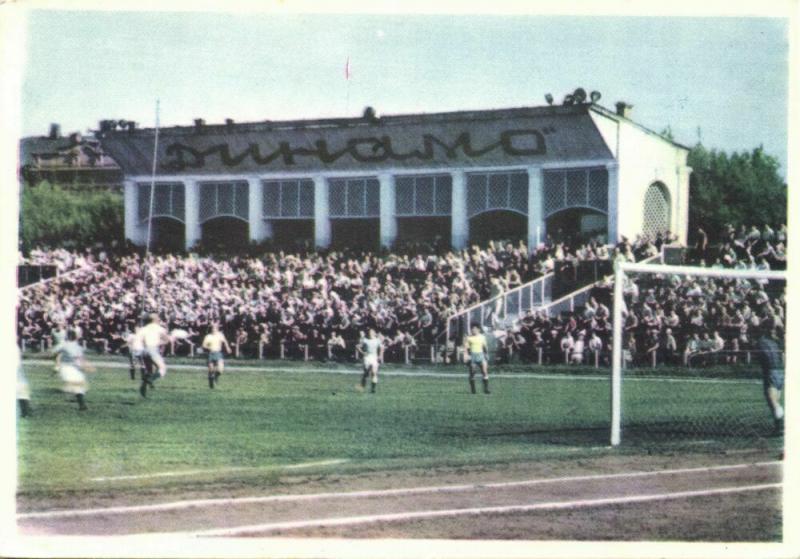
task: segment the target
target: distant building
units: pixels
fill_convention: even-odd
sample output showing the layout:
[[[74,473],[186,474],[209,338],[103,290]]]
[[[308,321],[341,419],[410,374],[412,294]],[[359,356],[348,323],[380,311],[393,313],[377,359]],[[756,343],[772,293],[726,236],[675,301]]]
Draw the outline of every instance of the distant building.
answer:
[[[83,138],[80,133],[73,133],[67,136],[60,136],[60,127],[56,124],[51,124],[49,136],[34,136],[23,138],[20,142],[20,175],[25,184],[34,185],[42,181],[64,185],[93,185],[99,188],[122,189],[123,172],[112,158],[105,154],[97,138]]]
[[[317,247],[356,246],[374,248],[404,241],[443,239],[456,248],[491,238],[524,239],[532,249],[550,233],[598,233],[612,242],[626,236],[670,230],[686,241],[688,217],[688,149],[632,121],[625,102],[613,112],[592,102],[571,105],[387,116],[377,116],[370,107],[358,118],[207,124],[199,118],[194,125],[160,129],[155,193],[151,214],[150,196],[154,130],[116,130],[106,125],[98,137],[125,173],[125,235],[136,244],[146,243],[148,218],[152,218],[155,243],[188,248],[209,239],[236,244],[272,239],[279,246],[302,240]]]

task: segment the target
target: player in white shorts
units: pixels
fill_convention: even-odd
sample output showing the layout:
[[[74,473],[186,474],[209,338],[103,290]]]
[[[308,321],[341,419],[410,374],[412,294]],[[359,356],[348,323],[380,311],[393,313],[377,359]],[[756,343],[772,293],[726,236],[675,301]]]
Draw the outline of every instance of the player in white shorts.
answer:
[[[64,384],[63,391],[75,395],[81,412],[88,409],[85,402],[85,394],[88,389],[88,384],[83,369],[90,370],[90,365],[85,362],[83,348],[77,343],[77,333],[71,329],[67,332],[66,340],[53,347],[53,352],[56,356],[56,368]]]
[[[228,353],[232,352],[225,336],[219,329],[218,325],[214,322],[210,333],[206,335],[202,343],[202,347],[207,351],[208,365],[208,378],[209,388],[213,389],[215,385],[224,371],[223,346]]]
[[[140,372],[140,376],[143,378],[145,374],[145,369],[143,359],[144,347],[142,338],[140,334],[141,327],[135,327],[133,332],[128,332],[125,337],[125,342],[127,346],[129,355],[129,371],[130,377],[133,381],[135,379],[136,369],[138,368]]]
[[[360,385],[362,391],[366,386],[366,382],[369,375],[371,380],[371,392],[375,393],[377,388],[379,363],[383,358],[383,345],[381,340],[374,329],[370,329],[366,338],[362,339],[357,349],[363,356],[363,373]]]
[[[140,394],[145,398],[148,386],[153,389],[155,381],[165,376],[167,371],[166,364],[160,352],[160,347],[165,344],[169,343],[171,339],[167,330],[160,322],[158,315],[154,313],[149,315],[149,319],[148,324],[141,328],[138,333],[141,337],[143,348],[143,359],[145,367],[145,371],[140,388]]]
[[[16,395],[21,418],[25,418],[31,416],[30,395],[30,388],[23,369],[20,350],[17,348],[17,378]]]

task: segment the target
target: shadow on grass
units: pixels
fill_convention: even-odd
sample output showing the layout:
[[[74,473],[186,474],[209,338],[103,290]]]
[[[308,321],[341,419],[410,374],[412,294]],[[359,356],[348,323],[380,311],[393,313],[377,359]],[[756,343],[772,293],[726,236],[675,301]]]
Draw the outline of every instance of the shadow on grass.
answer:
[[[445,437],[481,439],[486,438],[495,441],[505,441],[519,443],[527,443],[558,446],[595,446],[608,444],[609,438],[609,430],[607,426],[596,426],[592,427],[566,427],[530,429],[514,431],[480,432],[475,432],[467,434],[461,432],[457,433],[453,432],[441,433]]]

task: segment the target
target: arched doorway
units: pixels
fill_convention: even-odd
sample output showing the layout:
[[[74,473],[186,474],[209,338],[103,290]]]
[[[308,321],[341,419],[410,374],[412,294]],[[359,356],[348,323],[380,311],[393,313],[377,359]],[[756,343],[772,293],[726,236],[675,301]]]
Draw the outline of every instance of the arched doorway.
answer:
[[[508,241],[515,244],[522,240],[527,240],[527,215],[511,210],[490,210],[476,215],[469,220],[469,234],[470,244],[476,244],[484,246],[490,241]]]
[[[437,250],[450,246],[451,228],[451,219],[448,215],[443,217],[397,217],[398,231],[396,245],[401,248],[416,246],[430,246]]]
[[[670,229],[671,213],[670,195],[664,184],[659,182],[655,182],[648,187],[645,195],[643,207],[643,221],[642,232],[653,238],[659,233],[662,233]]]
[[[331,248],[337,250],[376,251],[380,248],[380,224],[379,219],[367,218],[358,218],[354,219],[331,219]]]
[[[302,252],[310,247],[314,248],[314,223],[313,219],[275,219],[270,221],[272,228],[272,245],[277,250],[283,250],[291,252]]]
[[[556,242],[581,243],[599,237],[607,240],[607,214],[591,208],[577,207],[571,207],[556,212],[548,217],[546,221],[546,228],[548,236]]]
[[[211,218],[202,224],[202,244],[205,249],[215,252],[228,253],[226,252],[237,253],[246,249],[249,245],[249,230],[247,222],[236,217],[226,216]]]
[[[150,249],[154,252],[167,253],[182,252],[184,249],[185,235],[185,227],[183,222],[174,218],[166,216],[154,217],[151,222],[150,245]]]

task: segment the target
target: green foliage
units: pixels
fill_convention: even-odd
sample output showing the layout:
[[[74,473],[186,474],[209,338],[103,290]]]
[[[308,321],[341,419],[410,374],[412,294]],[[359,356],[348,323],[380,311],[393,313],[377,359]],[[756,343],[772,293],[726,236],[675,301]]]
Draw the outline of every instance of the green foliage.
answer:
[[[45,181],[35,186],[25,186],[22,190],[20,204],[21,212],[20,237],[23,251],[27,251],[36,246],[88,246],[99,241],[107,243],[116,240],[120,242],[124,240],[124,226],[123,222],[124,206],[122,194],[90,188],[80,189],[66,189],[58,185],[51,184]]]
[[[784,224],[787,218],[787,187],[779,173],[779,164],[776,158],[765,153],[761,146],[749,152],[735,152],[729,155],[725,151],[709,150],[699,143],[689,153],[688,164],[693,170],[690,182],[689,224],[691,235],[698,227],[702,227],[713,239],[725,224],[729,223],[736,227],[743,225]]]

